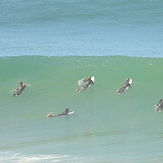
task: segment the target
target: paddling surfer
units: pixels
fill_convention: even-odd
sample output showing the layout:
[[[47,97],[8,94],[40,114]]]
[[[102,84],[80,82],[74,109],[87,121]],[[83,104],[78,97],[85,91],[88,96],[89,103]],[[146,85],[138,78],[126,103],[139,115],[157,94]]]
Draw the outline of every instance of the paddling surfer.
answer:
[[[20,82],[20,86],[16,88],[15,92],[16,92],[13,96],[13,97],[18,96],[21,94],[26,87],[26,85],[22,82]]]
[[[131,87],[130,80],[131,79],[127,78],[126,81],[122,86],[116,93],[119,94],[121,93],[129,87]]]
[[[160,99],[156,106],[157,106],[157,110],[155,111],[160,112],[163,110],[163,100],[161,99]]]
[[[67,116],[69,112],[69,109],[67,107],[64,112],[60,114],[53,116],[50,114],[46,115],[46,117],[54,117],[63,116]]]
[[[82,91],[86,89],[93,84],[94,84],[94,83],[91,78],[90,75],[87,80],[86,78],[82,81],[85,82],[86,82],[82,87],[78,89],[77,87],[76,91]]]

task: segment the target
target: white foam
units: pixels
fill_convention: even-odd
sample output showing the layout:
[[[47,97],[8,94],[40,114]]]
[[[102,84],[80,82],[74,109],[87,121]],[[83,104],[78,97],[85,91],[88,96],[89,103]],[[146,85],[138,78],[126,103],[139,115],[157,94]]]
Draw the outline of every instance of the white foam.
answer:
[[[54,162],[69,161],[72,159],[71,156],[65,155],[24,155],[20,153],[4,152],[0,152],[0,162],[7,163],[11,162],[14,163],[20,163],[31,162],[29,163],[38,162]]]

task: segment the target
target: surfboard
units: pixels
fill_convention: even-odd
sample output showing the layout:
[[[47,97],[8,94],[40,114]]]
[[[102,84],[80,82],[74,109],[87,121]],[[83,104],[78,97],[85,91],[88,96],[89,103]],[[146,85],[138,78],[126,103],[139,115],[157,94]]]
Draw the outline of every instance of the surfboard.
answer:
[[[81,85],[84,81],[85,78],[78,80],[78,85]],[[93,76],[92,75],[91,79],[94,83],[95,80],[95,77]]]
[[[91,80],[94,82],[95,81],[95,77],[93,76],[92,78],[91,76]]]
[[[129,82],[129,84],[132,84],[132,79],[130,79]]]
[[[51,112],[47,115],[45,116],[48,117],[54,117],[67,116],[65,115],[60,114],[58,115],[54,115],[50,114],[55,112]],[[74,113],[74,111],[73,111],[72,111],[67,114],[69,115]],[[47,116],[50,115],[52,116]]]
[[[73,114],[75,112],[73,111],[71,112],[67,113],[69,114]]]

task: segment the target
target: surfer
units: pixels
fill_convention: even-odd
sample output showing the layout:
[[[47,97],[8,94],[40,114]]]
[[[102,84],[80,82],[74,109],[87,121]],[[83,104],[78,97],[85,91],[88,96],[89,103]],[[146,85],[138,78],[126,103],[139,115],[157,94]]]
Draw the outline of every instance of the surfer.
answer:
[[[67,107],[64,112],[60,114],[53,116],[50,114],[46,115],[46,117],[54,117],[63,116],[67,116],[69,112],[69,109]]]
[[[87,82],[79,89],[77,87],[76,91],[82,91],[86,89],[93,84],[94,84],[94,83],[89,75],[88,79],[84,78],[83,82]]]
[[[13,97],[18,96],[21,94],[26,87],[26,85],[22,82],[20,82],[20,86],[16,88],[15,92],[16,92],[13,96]]]
[[[128,87],[131,87],[131,83],[130,80],[132,79],[127,78],[126,81],[122,86],[116,93],[119,94],[126,90]]]
[[[160,112],[163,110],[163,103],[162,99],[160,99],[156,106],[157,106],[157,110],[155,111]]]

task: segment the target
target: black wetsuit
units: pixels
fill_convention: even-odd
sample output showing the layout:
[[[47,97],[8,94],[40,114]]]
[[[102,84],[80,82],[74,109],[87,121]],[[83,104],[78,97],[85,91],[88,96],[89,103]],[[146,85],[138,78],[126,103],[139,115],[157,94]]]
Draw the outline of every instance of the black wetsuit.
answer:
[[[95,83],[90,79],[86,79],[85,81],[86,83],[78,90],[81,91],[82,91],[86,89],[91,85]]]
[[[19,96],[23,91],[26,87],[26,85],[21,85],[16,89],[16,93],[12,96],[14,97],[15,96]]]
[[[131,87],[131,85],[130,84],[127,80],[118,91],[118,93],[122,93],[124,91],[129,87]]]
[[[157,112],[161,112],[163,109],[163,102],[161,101],[160,100],[157,104]]]
[[[50,116],[53,117],[64,116],[68,115],[69,109],[66,109],[64,112],[55,116]]]

